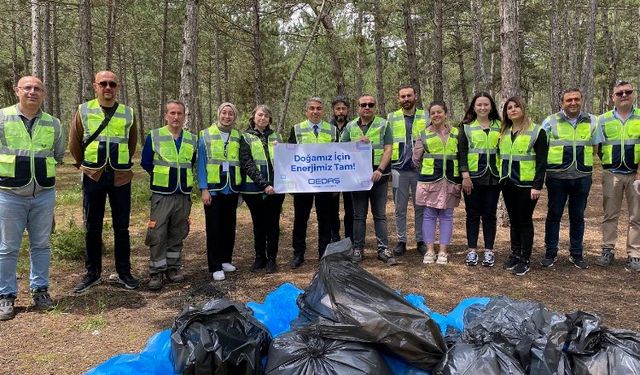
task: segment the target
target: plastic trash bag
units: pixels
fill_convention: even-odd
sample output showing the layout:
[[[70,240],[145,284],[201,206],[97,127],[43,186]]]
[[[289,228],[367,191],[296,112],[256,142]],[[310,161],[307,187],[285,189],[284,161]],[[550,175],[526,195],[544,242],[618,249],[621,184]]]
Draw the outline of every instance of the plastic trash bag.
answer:
[[[571,355],[572,367],[574,375],[598,374],[619,375],[640,375],[640,334],[628,330],[610,329],[601,325],[600,319],[595,315],[579,311],[567,316],[573,328],[570,335],[567,350]]]
[[[501,375],[505,374],[518,375],[527,373],[521,367],[518,361],[509,353],[505,353],[502,348],[494,343],[490,342],[481,345],[477,345],[460,342],[454,345],[447,354],[447,361],[443,368],[438,373],[444,375]]]
[[[149,375],[161,374],[168,375],[174,374],[174,370],[171,358],[170,330],[164,330],[152,336],[149,340],[145,348],[138,354],[122,354],[113,357],[92,369],[87,372],[86,375],[117,375],[126,374]]]
[[[323,337],[348,341],[358,341],[379,344],[389,351],[421,369],[431,370],[442,360],[447,348],[439,327],[428,315],[414,307],[381,281],[351,261],[346,254],[349,250],[348,243],[341,241],[330,245],[329,252],[321,259],[320,266],[305,293],[298,298],[298,304],[305,319],[319,321],[317,329]]]
[[[226,299],[216,299],[208,302],[201,309],[189,306],[177,317],[172,328],[171,343],[171,350],[175,371],[179,373],[196,375],[205,374],[232,374],[237,375],[248,374],[262,374],[261,357],[267,354],[268,348],[271,338],[267,329],[257,320],[253,317],[250,310],[241,305],[233,303]]]
[[[246,306],[253,310],[254,316],[257,319],[267,327],[274,338],[281,334],[290,330],[290,323],[298,317],[299,313],[299,309],[296,303],[296,299],[303,291],[290,283],[284,283],[267,295],[262,303],[252,302],[248,302]]]
[[[295,331],[284,334],[274,339],[269,348],[266,375],[341,375],[345,374],[354,375],[360,374],[364,375],[372,374],[389,375],[393,374],[378,351],[372,345],[356,342],[328,339],[315,334],[305,334]]]

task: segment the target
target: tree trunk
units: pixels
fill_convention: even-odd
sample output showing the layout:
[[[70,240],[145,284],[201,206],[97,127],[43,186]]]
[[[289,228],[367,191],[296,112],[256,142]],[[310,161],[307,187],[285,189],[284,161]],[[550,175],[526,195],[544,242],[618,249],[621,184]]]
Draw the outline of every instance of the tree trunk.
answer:
[[[12,85],[16,85],[21,75],[18,66],[17,44],[17,40],[16,29],[17,25],[14,18],[11,17],[11,45],[12,67],[12,77],[13,75]],[[12,11],[16,11],[13,8]]]
[[[120,80],[120,97],[123,103],[128,104],[129,102],[128,91],[127,60],[124,55],[124,51],[126,50],[126,45],[123,49],[122,43],[116,43],[116,47],[118,56],[118,64]]]
[[[565,82],[567,87],[577,87],[580,79],[578,65],[578,49],[580,37],[579,32],[581,25],[582,12],[574,8],[572,19],[570,23],[566,23],[565,26],[569,30],[563,35],[565,35],[563,43],[567,52],[568,61],[567,62],[563,82]]]
[[[264,103],[263,73],[264,69],[263,64],[262,43],[260,19],[260,4],[259,0],[253,0],[252,8],[254,17],[253,28],[253,48],[252,53],[254,60],[254,97],[255,105],[262,104]]]
[[[196,64],[197,60],[198,16],[199,0],[187,0],[185,12],[185,19],[183,31],[182,48],[182,61],[180,91],[180,98],[185,104],[186,110],[187,124],[193,131],[197,132],[202,128],[197,122],[196,96],[197,92],[196,72],[197,66]]]
[[[53,98],[54,82],[52,62],[51,41],[52,28],[51,27],[51,4],[48,0],[41,9],[43,15],[44,37],[42,48],[43,54],[43,81],[47,94],[45,97],[44,110],[49,113],[52,113],[54,109]]]
[[[617,57],[616,38],[612,34],[609,23],[609,8],[603,8],[603,19],[604,37],[607,54],[606,63],[607,61],[607,90],[612,90],[617,78]],[[610,95],[607,95],[607,107],[612,109],[613,105]]]
[[[597,0],[590,0],[590,4],[588,18],[588,24],[585,49],[580,80],[580,86],[583,96],[583,107],[586,112],[591,112],[592,108],[593,92],[592,94],[594,69],[593,63],[595,54],[594,46],[595,40],[595,32],[597,12]],[[637,34],[638,39],[640,42],[640,34]]]
[[[495,46],[491,49],[490,60],[490,78],[489,76],[490,82],[490,93],[495,99],[495,95],[496,67],[496,54],[495,50],[496,40],[496,31],[495,27],[491,29],[491,42],[492,46]]]
[[[26,74],[30,71],[29,66],[30,68],[30,56],[29,43],[31,39],[29,34],[30,30],[29,27],[30,25],[23,22],[19,22],[20,28],[20,37],[18,40],[19,45],[22,50],[23,67],[22,71]]]
[[[416,40],[414,23],[412,17],[412,4],[415,2],[411,0],[404,0],[402,4],[402,8],[405,36],[405,42],[407,53],[407,64],[406,68],[408,72],[411,85],[415,88],[420,109],[422,106],[422,100],[420,80],[420,73],[418,67],[418,61],[416,49]]]
[[[91,27],[91,7],[90,0],[79,0],[79,27],[80,49],[80,80],[82,101],[88,100],[94,98],[94,93],[92,85],[94,79],[93,74],[93,67],[91,38],[92,34]]]
[[[31,58],[32,66],[31,75],[42,78],[43,74],[42,57],[42,31],[41,8],[39,0],[31,0],[30,6],[31,10]]]
[[[504,103],[510,96],[520,95],[520,60],[519,56],[520,52],[518,33],[519,29],[518,22],[518,14],[517,10],[518,0],[500,0],[500,18],[501,22],[500,33],[501,41],[500,45],[501,55],[501,102]]]
[[[145,129],[143,111],[142,101],[138,75],[137,59],[135,49],[130,47],[131,63],[132,72],[134,81],[134,88],[136,100],[136,121],[138,126],[139,136],[138,138],[141,146],[144,146],[145,140]],[[162,126],[161,122],[158,126]]]
[[[562,45],[561,47],[560,23],[566,22],[564,19],[560,20],[559,10],[560,12],[559,0],[552,0],[550,3],[549,13],[550,21],[549,35],[550,51],[550,63],[551,67],[550,72],[550,96],[549,100],[550,108],[553,113],[558,112],[560,108],[559,95],[563,88],[562,65],[561,53]]]
[[[219,38],[219,32],[214,27],[213,33],[212,54],[214,62],[215,73],[216,93],[216,102],[219,104],[223,102],[223,98],[222,93],[223,93],[222,86],[221,68]],[[225,67],[226,70],[226,64]]]
[[[434,23],[433,46],[434,77],[434,86],[433,99],[434,101],[443,100],[443,13],[442,2],[438,1],[434,1]]]
[[[282,104],[282,112],[277,124],[276,131],[281,132],[284,128],[292,88],[298,73],[305,59],[311,45],[315,40],[320,22],[320,17],[317,17],[313,27],[311,35],[309,37],[298,62],[291,73],[285,87],[285,93]],[[323,0],[318,13],[320,15],[324,12],[325,0]]]
[[[374,37],[375,57],[376,75],[375,81],[376,85],[378,107],[380,115],[384,116],[386,114],[384,84],[384,74],[382,36],[384,29],[384,16],[380,12],[380,5],[379,0],[374,0],[373,9],[374,27],[373,31]]]
[[[465,75],[464,58],[464,47],[461,35],[460,34],[460,27],[459,23],[457,19],[455,19],[454,38],[455,43],[456,47],[457,61],[459,69],[460,87],[462,102],[466,105],[469,101],[467,90],[467,83]],[[451,105],[450,110],[453,111],[453,107]]]
[[[52,6],[52,35],[52,49],[53,57],[52,55],[53,65],[53,92],[49,93],[54,96],[54,114],[57,118],[61,116],[60,92],[59,67],[58,38],[58,12],[57,10],[58,6],[55,2]]]
[[[326,7],[324,13],[319,14],[320,20],[326,32],[326,40],[328,49],[328,53],[332,63],[332,72],[336,87],[336,95],[345,95],[345,86],[343,70],[341,59],[342,57],[337,47],[343,43],[338,40],[338,37],[335,32],[335,28],[331,18],[331,7]]]
[[[362,72],[365,72],[365,52],[364,50],[366,41],[363,35],[364,11],[363,13],[362,7],[358,1],[354,1],[354,5],[357,10],[357,18],[355,19],[354,30],[354,37],[356,52],[356,64],[355,83],[355,98],[359,98],[363,94],[364,88],[364,81]]]
[[[118,7],[115,0],[109,0],[107,8],[107,14],[106,37],[105,35],[106,45],[105,51],[106,57],[106,61],[105,65],[107,71],[112,69],[112,63],[113,49],[114,41],[116,37],[116,27],[117,11]]]
[[[488,81],[484,63],[484,46],[482,34],[482,23],[483,19],[482,4],[482,0],[470,0],[471,13],[476,16],[472,17],[473,27],[472,37],[474,57],[474,68],[473,91],[475,93],[479,91],[484,91],[489,89]]]
[[[164,124],[164,116],[166,99],[166,76],[167,54],[167,44],[168,22],[168,16],[169,0],[164,0],[162,30],[160,44],[160,63],[159,86],[160,90],[159,97],[158,124]]]

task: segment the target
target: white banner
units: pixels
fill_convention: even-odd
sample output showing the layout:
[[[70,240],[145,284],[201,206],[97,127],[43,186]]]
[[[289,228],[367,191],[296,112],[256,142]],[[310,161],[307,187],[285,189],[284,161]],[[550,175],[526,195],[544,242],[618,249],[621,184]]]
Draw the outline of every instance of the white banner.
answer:
[[[279,143],[275,145],[274,156],[274,188],[277,193],[358,191],[371,189],[372,185],[371,177],[373,172],[372,167],[372,148],[370,144],[361,142],[349,142],[347,143],[304,144],[295,144]]]

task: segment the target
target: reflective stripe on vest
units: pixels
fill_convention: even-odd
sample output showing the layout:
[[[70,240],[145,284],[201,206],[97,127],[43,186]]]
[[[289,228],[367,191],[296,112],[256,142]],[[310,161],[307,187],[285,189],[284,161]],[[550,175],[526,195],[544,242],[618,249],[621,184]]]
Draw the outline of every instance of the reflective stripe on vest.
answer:
[[[215,191],[221,191],[228,185],[233,192],[238,192],[241,181],[241,175],[239,161],[239,148],[240,134],[236,129],[232,129],[226,143],[217,124],[214,124],[210,127],[201,131],[200,136],[204,139],[207,157],[206,166],[208,190]],[[228,166],[228,171],[223,170],[225,166]]]
[[[388,115],[387,120],[392,129],[393,137],[392,153],[391,158],[392,166],[403,160],[406,138],[406,127],[404,115],[402,109],[401,109]],[[412,146],[416,139],[420,137],[420,132],[425,129],[429,119],[427,114],[421,109],[416,109],[413,122],[412,129],[411,140]]]
[[[438,135],[428,129],[423,129],[420,134],[424,147],[424,152],[422,156],[422,166],[418,180],[424,182],[435,182],[444,178],[453,183],[459,184],[461,181],[458,166],[457,151],[458,153],[458,144],[457,137],[459,133],[458,129],[452,127],[445,144]]]
[[[372,146],[372,162],[374,167],[379,166],[384,152],[384,136],[388,124],[386,120],[380,117],[376,116],[365,134],[358,125],[359,117],[348,123],[346,127],[346,131],[349,132],[349,136],[352,142],[359,141],[362,137],[366,136],[369,140]]]
[[[640,108],[635,108],[634,110],[624,123],[614,116],[614,111],[609,111],[599,117],[599,126],[601,126],[605,139],[601,146],[602,148],[602,164],[604,169],[626,169],[630,171],[637,170],[640,159]]]
[[[254,163],[266,180],[271,181],[271,177],[269,173],[267,158],[262,141],[258,136],[248,133],[243,133],[243,137],[249,146]],[[243,173],[243,179],[240,191],[243,193],[262,193],[264,190],[254,183],[254,181],[247,175]],[[279,133],[273,132],[267,137],[267,146],[272,165],[274,158],[274,142],[282,143],[282,139]]]
[[[316,138],[313,128],[313,125],[307,120],[295,125],[294,128],[297,144],[332,143],[336,138],[336,130],[334,126],[324,121],[319,124],[318,135]]]
[[[123,104],[118,104],[116,111],[113,115],[108,124],[96,138],[86,148],[84,152],[84,157],[83,166],[90,169],[99,169],[103,167],[108,163],[114,170],[130,170],[132,165],[129,150],[129,136],[131,128],[133,124],[133,109]],[[104,118],[104,113],[97,99],[80,104],[78,111],[84,130],[83,142],[85,141],[99,128]]]
[[[549,124],[549,149],[547,159],[547,170],[554,171],[563,171],[569,169],[574,163],[578,171],[589,173],[592,172],[593,158],[593,154],[591,138],[597,123],[595,116],[590,115],[590,122],[581,121],[576,124],[575,128],[558,113],[550,116],[544,121]]]
[[[185,130],[182,131],[182,138],[180,150],[177,150],[175,141],[167,126],[150,131],[151,141],[154,154],[153,165],[153,170],[151,174],[150,187],[153,192],[164,194],[168,194],[176,192],[187,194],[191,193],[192,189],[193,176],[192,171],[192,159],[197,146],[195,135]]]
[[[469,173],[472,178],[483,176],[487,171],[497,177],[499,176],[496,159],[498,142],[500,137],[500,122],[495,120],[491,122],[488,134],[487,134],[476,119],[472,122],[464,125],[465,134],[468,141],[468,169]]]
[[[511,132],[508,132],[502,135],[499,142],[499,154],[500,180],[510,178],[516,185],[526,187],[531,187],[535,176],[536,162],[536,155],[533,147],[541,130],[541,126],[531,123],[527,130],[518,134],[512,143]]]
[[[2,123],[0,123],[0,188],[11,189],[23,187],[31,183],[33,179],[43,188],[52,188],[55,184],[55,172],[56,161],[54,157],[54,148],[55,140],[61,136],[61,129],[59,120],[44,112],[34,122],[31,136],[27,130],[18,112],[16,105],[2,109]]]

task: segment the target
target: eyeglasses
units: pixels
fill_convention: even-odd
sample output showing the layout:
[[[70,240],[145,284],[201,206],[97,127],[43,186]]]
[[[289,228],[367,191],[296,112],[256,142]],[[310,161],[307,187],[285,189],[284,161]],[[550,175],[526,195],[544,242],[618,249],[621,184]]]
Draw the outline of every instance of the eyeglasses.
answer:
[[[359,103],[359,106],[362,108],[371,108],[375,107],[376,103],[369,102],[367,103]]]
[[[109,87],[110,88],[116,88],[118,84],[116,82],[112,81],[100,81],[98,84],[103,88]]]
[[[26,92],[30,92],[41,93],[45,90],[39,86],[18,86],[18,88]]]
[[[634,93],[634,90],[621,90],[623,91],[615,92],[614,94],[615,96],[620,97],[625,96],[623,95],[630,96]]]

